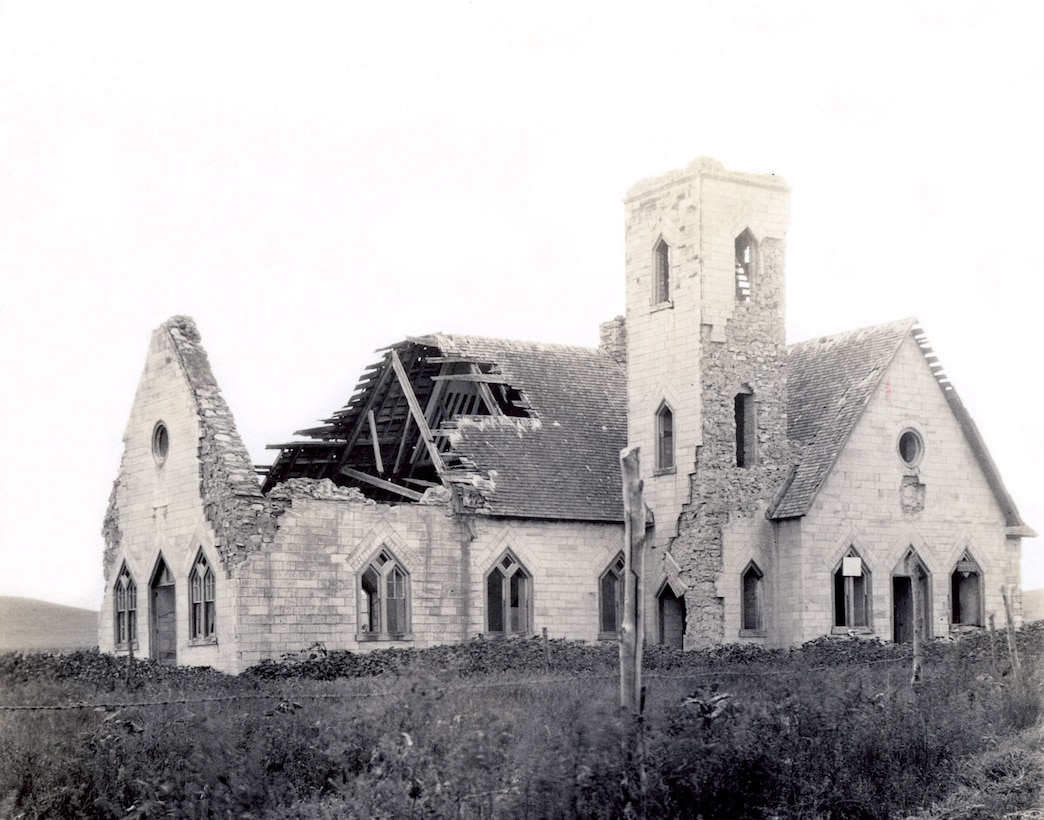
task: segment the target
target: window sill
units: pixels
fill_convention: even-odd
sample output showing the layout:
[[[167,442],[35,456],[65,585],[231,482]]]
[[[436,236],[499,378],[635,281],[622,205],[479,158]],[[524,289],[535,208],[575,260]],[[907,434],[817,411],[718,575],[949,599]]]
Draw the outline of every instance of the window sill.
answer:
[[[210,637],[206,638],[189,638],[189,647],[200,646],[215,646],[219,643],[216,637]]]
[[[653,477],[676,474],[677,470],[675,466],[670,466],[672,467],[667,467],[655,469],[652,473]]]
[[[852,636],[859,635],[871,635],[875,633],[872,627],[854,627],[834,626],[831,630],[831,634],[841,636],[848,635]]]
[[[114,645],[114,652],[127,652],[131,650],[137,652],[139,648],[139,644],[136,640],[133,644],[119,643]]]
[[[661,302],[652,304],[650,312],[660,312],[658,311],[673,309],[673,300],[668,300]]]
[[[357,634],[357,640],[361,642],[409,642],[414,640],[412,633],[407,633],[390,635],[381,633],[363,632]]]
[[[739,629],[739,637],[748,638],[763,638],[767,637],[766,631],[762,629]]]
[[[599,632],[598,636],[598,640],[601,641],[614,642],[619,641],[619,634],[616,632]]]

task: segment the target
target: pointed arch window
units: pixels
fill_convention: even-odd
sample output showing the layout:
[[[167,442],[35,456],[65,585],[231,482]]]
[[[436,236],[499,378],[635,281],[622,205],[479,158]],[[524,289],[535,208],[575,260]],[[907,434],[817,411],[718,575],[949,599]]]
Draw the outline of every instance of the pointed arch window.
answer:
[[[665,402],[660,405],[656,415],[656,471],[663,471],[673,470],[675,466],[675,440],[673,413],[669,405]]]
[[[360,576],[360,634],[366,640],[401,639],[410,633],[409,575],[403,566],[387,548],[383,548],[363,570]]]
[[[951,623],[960,626],[983,626],[982,570],[967,550],[955,567],[951,575]]]
[[[868,568],[853,546],[842,559],[833,576],[834,628],[870,630],[871,622],[871,577]]]
[[[116,649],[125,649],[137,644],[137,592],[136,585],[125,562],[121,568],[113,589],[114,613],[114,640]]]
[[[599,602],[600,614],[599,637],[604,639],[617,638],[622,621],[624,606],[624,581],[625,559],[622,551],[599,578]]]
[[[748,227],[735,238],[735,297],[737,302],[746,302],[751,301],[754,276],[756,266],[758,249],[756,239]]]
[[[660,304],[669,302],[671,297],[670,266],[670,247],[664,239],[660,238],[654,247],[654,283],[653,304]]]
[[[189,576],[190,602],[190,640],[214,640],[216,636],[216,581],[214,573],[201,548]]]
[[[734,396],[735,451],[735,462],[737,467],[746,468],[755,466],[757,462],[756,444],[757,436],[755,404],[753,391],[749,387],[745,387]]]
[[[531,621],[532,611],[532,576],[509,550],[490,571],[486,577],[487,621],[487,631],[496,634],[528,634],[532,629]]]
[[[746,635],[759,634],[763,631],[763,590],[762,585],[763,573],[755,562],[751,561],[741,575],[741,632]]]

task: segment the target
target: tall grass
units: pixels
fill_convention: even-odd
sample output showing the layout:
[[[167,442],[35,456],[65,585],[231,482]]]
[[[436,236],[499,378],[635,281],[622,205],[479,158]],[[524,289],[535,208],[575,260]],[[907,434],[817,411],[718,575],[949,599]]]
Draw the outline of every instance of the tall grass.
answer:
[[[491,818],[620,817],[624,809],[625,726],[617,707],[614,648],[541,641],[486,641],[425,652],[387,652],[364,657],[317,654],[310,661],[264,665],[237,679],[206,670],[177,670],[138,661],[129,680],[123,663],[95,654],[0,657],[0,705],[107,703],[110,707],[0,712],[0,817],[348,818],[419,817]],[[648,693],[643,729],[644,795],[637,809],[649,817],[758,818],[901,818],[944,803],[955,790],[970,788],[973,756],[994,753],[992,766],[1002,772],[1005,738],[1039,721],[1041,681],[1034,673],[1016,687],[981,637],[932,645],[926,651],[924,683],[912,689],[904,647],[827,639],[787,653],[734,648],[683,654],[651,649],[646,674]],[[1018,782],[992,796],[995,816],[1031,805],[1041,778],[1032,756],[1022,756]],[[1040,668],[1042,629],[1023,629],[1019,643],[1026,671]]]

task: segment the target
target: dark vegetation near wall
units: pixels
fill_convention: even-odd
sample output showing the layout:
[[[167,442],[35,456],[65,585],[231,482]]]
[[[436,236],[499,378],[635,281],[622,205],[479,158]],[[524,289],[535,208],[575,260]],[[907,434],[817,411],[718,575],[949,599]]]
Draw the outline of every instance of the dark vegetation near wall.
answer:
[[[381,650],[364,656],[315,650],[281,663],[263,663],[236,678],[205,669],[176,668],[88,653],[0,656],[0,807],[2,817],[187,818],[618,817],[623,813],[624,722],[619,713],[615,644],[585,644],[537,639],[475,641],[427,650]],[[1019,631],[1024,678],[1014,681],[1003,636],[976,635],[926,646],[923,684],[909,684],[909,647],[844,639],[822,639],[791,651],[762,651],[745,645],[684,653],[649,646],[644,667],[648,693],[644,726],[645,816],[653,817],[754,818],[990,818],[1040,805],[1040,755],[1033,745],[1040,714],[1043,623]]]

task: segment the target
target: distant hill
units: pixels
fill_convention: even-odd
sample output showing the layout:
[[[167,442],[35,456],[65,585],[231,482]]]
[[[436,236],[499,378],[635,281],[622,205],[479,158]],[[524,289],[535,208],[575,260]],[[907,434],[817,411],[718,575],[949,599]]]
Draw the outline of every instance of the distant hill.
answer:
[[[0,651],[40,651],[91,648],[97,646],[97,627],[98,611],[62,605],[26,598],[7,596],[0,596]]]
[[[1023,613],[1024,621],[1027,622],[1044,619],[1044,589],[1023,590]]]

